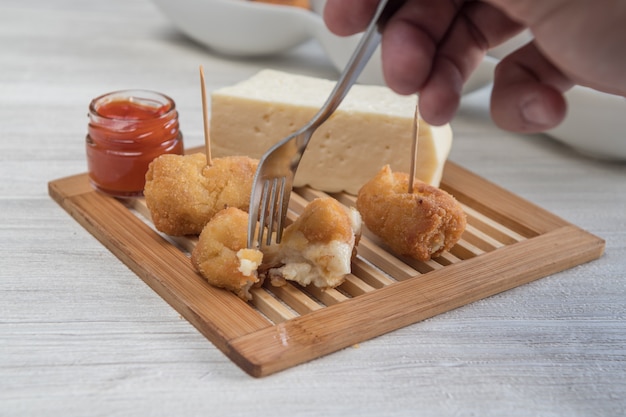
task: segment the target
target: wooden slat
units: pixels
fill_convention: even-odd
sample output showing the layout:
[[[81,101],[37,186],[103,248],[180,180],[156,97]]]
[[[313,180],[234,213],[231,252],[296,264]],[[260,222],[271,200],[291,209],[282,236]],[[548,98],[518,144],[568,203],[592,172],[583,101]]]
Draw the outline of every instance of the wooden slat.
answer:
[[[313,286],[308,286],[302,290],[306,292],[313,296],[325,305],[328,306],[336,304],[344,301],[348,299],[348,297],[337,290],[333,288],[329,289],[321,289],[317,287]]]
[[[454,255],[463,260],[472,258],[480,255],[486,252],[472,244],[467,241],[463,238],[461,238],[454,247],[450,248],[450,252]]]
[[[402,256],[397,257],[408,265],[413,268],[417,271],[423,274],[427,273],[434,270],[440,269],[444,267],[443,261],[447,264],[453,263],[455,261],[460,261],[460,259],[449,252],[444,252],[441,257],[435,259],[431,259],[427,261],[419,261],[408,257]]]
[[[499,241],[471,225],[472,224],[467,224],[466,229],[463,235],[464,240],[474,245],[484,251],[489,252],[498,248],[506,245]]]
[[[301,196],[304,200],[309,201],[310,201],[316,198],[320,198],[329,196],[329,194],[325,193],[325,192],[307,187],[304,187],[297,189],[297,195]],[[339,199],[336,199],[341,202],[343,202]],[[335,197],[334,194],[333,197]]]
[[[284,286],[274,287],[268,284],[268,289],[293,309],[300,314],[306,314],[320,309],[322,306],[312,299],[299,289],[290,283],[286,283]]]
[[[369,285],[374,288],[382,288],[382,287],[396,282],[387,275],[362,259],[358,258],[352,262],[352,272]]]
[[[295,313],[277,299],[275,298],[263,288],[255,288],[250,291],[253,297],[252,302],[254,306],[274,323],[281,323],[297,316]]]
[[[394,255],[375,244],[367,237],[363,236],[360,241],[357,251],[362,256],[377,267],[398,280],[402,280],[414,277],[419,274],[419,272],[405,263],[403,262]]]
[[[332,195],[334,197],[345,205],[351,207],[356,207],[356,196],[345,193],[337,193]]]
[[[339,286],[340,289],[354,297],[373,291],[375,288],[371,286],[359,278],[352,274],[348,274],[345,279],[344,283]]]
[[[469,206],[509,229],[525,237],[532,237],[558,228],[568,224],[564,220],[500,187],[453,163],[448,161],[445,167],[441,184],[441,188],[447,191],[463,204]]]
[[[496,240],[505,244],[512,244],[526,239],[525,237],[500,224],[469,206],[462,203],[462,207],[468,219],[468,223],[477,229],[482,231],[487,235]]]
[[[444,253],[434,259],[432,259],[428,262],[433,262],[441,266],[444,266],[459,262],[463,261],[462,260],[454,255],[448,252],[444,252]],[[436,269],[440,269],[438,268],[433,268]]]

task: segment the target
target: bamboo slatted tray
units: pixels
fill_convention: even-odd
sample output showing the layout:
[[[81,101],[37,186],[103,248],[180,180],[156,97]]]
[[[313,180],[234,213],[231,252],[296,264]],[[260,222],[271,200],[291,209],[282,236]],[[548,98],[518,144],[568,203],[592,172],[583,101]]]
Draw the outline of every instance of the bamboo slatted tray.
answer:
[[[49,193],[63,208],[244,371],[255,377],[262,377],[333,352],[430,317],[600,257],[604,250],[604,241],[521,198],[448,161],[441,187],[455,196],[462,204],[468,217],[468,226],[460,242],[449,252],[428,262],[419,262],[394,256],[366,230],[358,248],[358,256],[352,266],[352,273],[340,287],[324,291],[314,288],[289,284],[283,287],[266,286],[253,290],[253,300],[248,303],[229,292],[211,286],[194,271],[188,255],[196,242],[191,238],[173,239],[158,232],[153,228],[143,199],[119,200],[94,191],[90,186],[87,173],[49,182]],[[295,191],[291,202],[292,218],[299,213],[309,200],[325,194],[307,187]],[[353,195],[331,195],[346,205],[355,204]]]

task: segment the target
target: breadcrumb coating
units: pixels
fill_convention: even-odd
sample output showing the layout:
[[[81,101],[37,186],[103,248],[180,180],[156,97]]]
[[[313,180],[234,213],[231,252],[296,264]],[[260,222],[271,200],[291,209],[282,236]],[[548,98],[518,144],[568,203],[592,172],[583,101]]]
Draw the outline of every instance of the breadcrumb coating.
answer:
[[[457,200],[448,193],[436,187],[418,181],[414,182],[414,193],[408,193],[409,176],[405,173],[393,173],[387,164],[378,174],[361,188],[357,196],[357,208],[362,216],[364,224],[396,253],[422,261],[426,261],[452,248],[462,236],[466,226],[466,216]]]
[[[213,159],[213,164],[208,167],[205,155],[198,153],[184,156],[167,154],[154,159],[148,169],[144,191],[147,206],[150,211],[154,225],[161,232],[175,236],[200,234],[207,223],[216,213],[227,207],[237,207],[247,212],[252,184],[258,161],[244,156],[233,156]]]
[[[234,207],[230,207],[219,212],[207,223],[199,237],[197,244],[192,252],[191,259],[192,264],[201,275],[212,285],[232,291],[244,300],[250,300],[252,296],[249,291],[254,285],[259,285],[263,282],[258,277],[257,270],[263,259],[263,254],[258,249],[247,249],[247,237],[248,213]]]

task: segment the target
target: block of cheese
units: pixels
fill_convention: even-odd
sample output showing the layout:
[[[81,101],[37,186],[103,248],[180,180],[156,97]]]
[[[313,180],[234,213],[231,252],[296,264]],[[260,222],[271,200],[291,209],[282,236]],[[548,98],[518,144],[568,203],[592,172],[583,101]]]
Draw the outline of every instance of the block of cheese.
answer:
[[[382,86],[355,85],[335,112],[314,134],[301,162],[294,183],[295,187],[307,185],[326,192],[347,192],[355,195],[362,185],[375,176],[382,166],[389,164],[394,171],[409,172],[413,130],[413,119],[417,100],[416,96],[401,96]],[[246,155],[257,159],[273,144],[305,125],[321,107],[335,85],[333,81],[270,70],[265,70],[235,85],[218,89],[211,94],[211,117],[210,124],[212,151],[216,156]],[[452,132],[449,125],[436,127],[420,121],[416,178],[438,187],[441,179],[444,163],[448,156],[452,141]]]

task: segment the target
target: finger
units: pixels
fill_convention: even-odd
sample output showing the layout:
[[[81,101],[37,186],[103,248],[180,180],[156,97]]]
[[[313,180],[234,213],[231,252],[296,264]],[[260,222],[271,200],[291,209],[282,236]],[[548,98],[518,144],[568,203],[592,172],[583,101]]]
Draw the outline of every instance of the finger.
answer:
[[[545,131],[558,125],[565,117],[567,106],[563,94],[573,83],[542,55],[534,43],[530,43],[514,52],[501,61],[496,68],[491,99],[491,114],[495,124],[504,129],[518,132],[529,133]]]
[[[324,20],[328,28],[334,33],[341,36],[351,35],[365,30],[375,12],[380,0],[327,0],[323,13]],[[432,33],[437,39],[441,38],[454,15],[458,7],[454,3],[460,3],[464,1],[416,0],[407,0],[394,15],[394,18],[404,19],[424,28],[427,32]]]
[[[523,27],[510,19],[499,10],[481,2],[469,2],[464,5],[442,43],[434,61],[430,76],[420,90],[420,111],[425,120],[432,124],[439,125],[448,122],[457,111],[459,104],[463,85],[483,59],[487,51],[507,40],[521,31]]]
[[[483,2],[467,2],[462,4],[461,9],[454,9],[454,2],[422,2],[399,11],[389,23],[384,33],[382,47],[383,67],[386,83],[395,91],[402,94],[420,93],[420,112],[425,121],[435,125],[447,123],[454,115],[458,107],[463,85],[482,60],[487,50],[503,42],[521,31],[522,27],[497,9]]]
[[[459,10],[457,5],[454,1],[425,0],[408,2],[394,14],[387,24],[383,33],[382,44],[382,58],[383,72],[387,85],[398,93],[407,94],[418,92],[431,74],[437,50],[453,22]]]
[[[324,8],[323,15],[324,20],[330,31],[340,36],[348,36],[365,30],[374,13],[379,0],[327,0]]]
[[[626,3],[622,0],[607,0],[600,3],[594,0],[554,0],[548,1],[526,0],[483,0],[498,7],[518,21],[529,27],[535,38],[538,48],[559,67],[561,71],[578,84],[614,94],[626,95],[626,54],[623,49],[626,42],[626,32],[623,27],[626,16]]]

